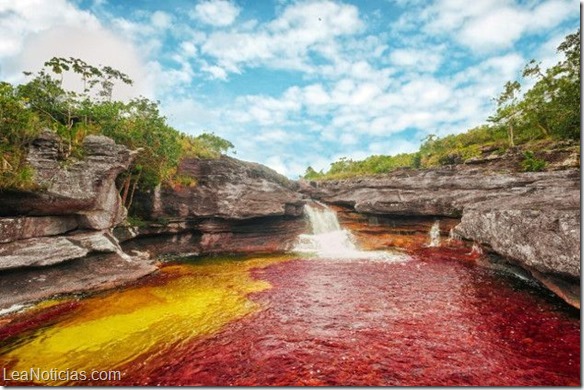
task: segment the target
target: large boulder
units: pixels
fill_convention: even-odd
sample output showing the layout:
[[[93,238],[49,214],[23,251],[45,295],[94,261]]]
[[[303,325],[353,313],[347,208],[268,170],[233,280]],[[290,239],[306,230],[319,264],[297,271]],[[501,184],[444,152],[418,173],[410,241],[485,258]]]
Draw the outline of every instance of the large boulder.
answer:
[[[496,252],[508,258],[516,260],[525,267],[544,273],[570,277],[575,279],[580,277],[580,198],[579,187],[554,187],[540,190],[526,196],[515,198],[505,198],[483,202],[466,207],[460,224],[454,229],[457,234],[473,241],[487,245]]]
[[[109,228],[121,222],[126,214],[115,186],[115,179],[119,173],[128,168],[133,158],[134,153],[104,136],[87,136],[83,143],[83,160],[65,160],[61,152],[62,142],[54,132],[46,130],[33,142],[29,149],[27,160],[35,172],[34,181],[39,190],[23,192],[9,191],[0,192],[0,216],[49,216],[76,215],[78,227],[97,230]]]
[[[272,170],[260,164],[242,161],[225,156],[215,159],[203,159],[189,158],[181,162],[178,173],[196,179],[196,184],[192,186],[164,186],[148,192],[137,195],[134,200],[135,210],[148,220],[163,218],[173,219],[206,218],[210,217],[236,220],[270,216],[300,216],[303,212],[304,199],[297,191],[298,185]]]

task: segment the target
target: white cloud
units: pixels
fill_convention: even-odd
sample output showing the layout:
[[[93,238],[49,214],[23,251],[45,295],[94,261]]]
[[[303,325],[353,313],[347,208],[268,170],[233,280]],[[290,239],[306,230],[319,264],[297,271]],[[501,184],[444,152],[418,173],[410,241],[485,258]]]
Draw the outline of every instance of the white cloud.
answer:
[[[161,11],[155,11],[150,17],[152,25],[156,28],[161,29],[165,29],[171,26],[172,24],[172,17],[168,13]]]
[[[141,94],[148,96],[153,94],[143,59],[132,43],[107,29],[89,12],[79,10],[66,1],[58,0],[52,2],[28,0],[15,2],[1,1],[0,7],[0,33],[3,37],[0,47],[0,58],[2,58],[2,79],[16,83],[24,81],[21,72],[25,70],[34,71],[41,69],[44,62],[55,56],[80,58],[93,65],[108,65],[127,73],[135,82],[134,86],[119,85],[114,88],[114,98],[123,99]],[[73,78],[65,78],[66,86],[74,87]]]
[[[401,68],[410,69],[415,69],[418,71],[433,72],[437,70],[441,64],[443,59],[443,55],[434,49],[425,48],[421,49],[413,48],[399,48],[391,51],[389,58],[392,64]]]
[[[163,101],[161,110],[178,129],[194,133],[209,130],[235,143],[239,157],[264,163],[291,177],[304,172],[307,165],[326,170],[330,162],[344,156],[355,159],[364,158],[371,154],[392,154],[415,150],[424,134],[435,133],[441,135],[463,131],[484,121],[493,108],[490,99],[499,93],[505,81],[515,79],[528,58],[544,59],[544,66],[557,61],[555,49],[567,31],[557,28],[575,8],[572,0],[515,1],[511,0],[442,0],[409,7],[397,26],[386,33],[367,23],[373,20],[355,6],[332,0],[278,2],[273,19],[245,19],[235,1],[203,1],[193,6],[190,14],[181,15],[172,11],[141,11],[120,16],[96,13],[109,24],[103,25],[90,11],[82,11],[64,0],[51,2],[27,0],[10,3],[0,0],[0,55],[3,76],[16,77],[22,69],[38,69],[43,62],[54,55],[81,57],[92,63],[108,64],[127,72],[139,85],[127,95],[145,94]],[[229,91],[232,81],[240,87],[264,70],[293,70],[279,75],[274,87],[255,94],[242,95],[242,89]],[[516,41],[530,34],[538,38],[549,33],[548,42],[544,46],[530,43],[533,53],[521,53],[515,49]],[[255,67],[258,73],[236,77]],[[223,88],[228,90],[228,94],[215,93]],[[473,55],[459,46],[471,48]],[[168,44],[178,38],[178,44]]]
[[[49,2],[41,0],[21,0],[17,1],[1,0],[0,5],[0,45],[0,58],[3,58],[16,55],[20,53],[27,37],[32,34],[40,34],[55,27],[64,25],[74,27],[92,29],[97,29],[101,25],[94,16],[87,12],[80,11],[64,0],[56,0]]]
[[[216,131],[217,125],[220,120],[218,113],[214,110],[209,109],[203,102],[196,101],[193,97],[186,98],[173,98],[162,102],[161,110],[168,119],[170,124],[183,131],[193,134],[198,134],[207,131]]]
[[[484,15],[475,18],[460,29],[459,39],[462,43],[472,48],[476,48],[480,50],[487,50],[511,47],[516,40],[518,40],[526,29],[530,17],[527,13],[508,7],[498,9],[494,9]]]
[[[240,8],[230,1],[224,0],[206,0],[208,1],[203,1],[196,5],[193,12],[191,13],[191,17],[209,25],[220,27],[228,26],[232,24],[240,13]]]
[[[571,0],[547,0],[540,2],[520,2],[509,0],[485,0],[477,1],[455,0],[438,0],[426,7],[420,14],[411,12],[402,16],[398,26],[411,29],[420,28],[428,34],[434,36],[450,36],[473,51],[484,52],[508,48],[524,35],[540,33],[544,29],[552,28],[568,18],[578,15],[579,9],[577,3]]]
[[[343,36],[348,36],[357,32],[363,27],[363,22],[360,20],[358,10],[355,6],[337,3],[329,0],[322,0],[314,2],[301,2],[288,5],[277,18],[266,23],[260,24],[250,31],[245,29],[212,33],[202,47],[202,52],[217,61],[217,65],[230,72],[241,73],[241,68],[247,66],[255,67],[260,66],[308,71],[313,68],[308,54],[315,51],[327,57],[326,47],[334,44],[336,38]]]
[[[552,28],[568,17],[574,17],[577,12],[578,16],[580,10],[579,6],[575,1],[565,0],[557,0],[553,1],[549,0],[540,4],[533,9],[530,16],[533,17],[528,26],[531,31],[536,32],[539,30]]]
[[[181,52],[188,57],[193,57],[197,55],[197,48],[192,42],[188,41],[183,41],[180,45]]]
[[[370,154],[374,154],[393,155],[401,153],[410,153],[416,151],[419,147],[419,143],[405,140],[397,139],[399,140],[387,140],[380,142],[374,142],[369,145],[368,151]]]
[[[303,89],[304,94],[304,98],[307,105],[312,106],[319,106],[328,104],[331,100],[331,99],[327,92],[326,92],[321,84],[314,85],[310,85]]]
[[[226,70],[218,66],[205,64],[200,69],[204,72],[208,72],[212,79],[227,80],[228,76]]]

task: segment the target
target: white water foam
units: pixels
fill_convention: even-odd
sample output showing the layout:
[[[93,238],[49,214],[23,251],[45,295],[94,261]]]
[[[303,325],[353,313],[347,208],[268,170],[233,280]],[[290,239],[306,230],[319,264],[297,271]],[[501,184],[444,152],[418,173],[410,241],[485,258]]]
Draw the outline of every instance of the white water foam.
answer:
[[[431,247],[439,247],[440,245],[440,227],[439,220],[436,220],[429,232],[429,237],[430,243],[426,246]]]
[[[17,304],[16,304],[4,309],[0,309],[0,316],[1,316],[15,312],[20,311],[32,305]]]
[[[407,255],[382,251],[363,251],[358,249],[354,238],[350,231],[341,228],[336,213],[331,209],[325,205],[318,202],[313,202],[313,204],[307,204],[304,209],[310,223],[312,234],[302,234],[298,237],[298,241],[292,250],[294,252],[317,257],[323,259],[350,259],[377,260],[391,262],[403,262],[409,259]]]

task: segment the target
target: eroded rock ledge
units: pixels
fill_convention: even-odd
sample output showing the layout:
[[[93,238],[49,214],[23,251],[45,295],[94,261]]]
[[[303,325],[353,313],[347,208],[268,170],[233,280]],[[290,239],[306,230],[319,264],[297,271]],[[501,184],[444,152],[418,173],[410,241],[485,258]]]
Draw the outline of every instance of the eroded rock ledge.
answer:
[[[453,232],[463,238],[480,244],[488,251],[494,252],[527,270],[536,278],[571,304],[579,308],[580,257],[580,171],[575,169],[549,172],[525,173],[495,173],[485,168],[463,169],[401,170],[387,175],[335,181],[313,182],[301,182],[301,192],[327,203],[348,207],[363,215],[372,216],[378,215],[390,220],[424,216],[434,219],[448,217],[448,225],[454,226]],[[458,225],[452,223],[450,218],[461,218]]]
[[[135,196],[135,212],[145,220],[138,226],[120,225],[128,216],[115,185],[117,175],[128,168],[135,154],[104,136],[87,136],[83,145],[84,158],[78,161],[63,160],[60,140],[52,131],[45,131],[32,144],[28,153],[28,161],[35,171],[36,191],[0,192],[0,308],[44,298],[57,294],[108,288],[120,285],[154,272],[157,268],[153,259],[164,254],[193,255],[228,253],[272,253],[288,249],[298,235],[307,228],[303,215],[304,197],[297,191],[298,185],[264,166],[227,157],[210,160],[188,159],[182,162],[178,173],[196,179],[192,186],[161,187]]]
[[[306,222],[303,217],[303,206],[306,200],[298,191],[298,184],[264,166],[224,156],[218,159],[184,159],[179,168],[179,174],[195,178],[198,182],[193,186],[159,187],[147,193],[138,194],[135,199],[134,212],[146,221],[143,227],[121,228],[116,229],[116,236],[129,248],[146,248],[156,254],[266,253],[281,252],[289,249],[298,235],[306,230]]]
[[[57,294],[105,288],[122,284],[149,274],[157,269],[153,261],[143,256],[131,256],[123,252],[117,240],[112,233],[112,228],[125,219],[126,211],[121,202],[115,183],[116,176],[128,167],[133,158],[133,152],[102,136],[87,136],[83,144],[84,159],[76,161],[65,160],[60,153],[61,145],[59,138],[52,131],[45,131],[30,146],[27,158],[35,173],[34,181],[39,189],[35,191],[9,192],[0,192],[0,308],[47,297]]]

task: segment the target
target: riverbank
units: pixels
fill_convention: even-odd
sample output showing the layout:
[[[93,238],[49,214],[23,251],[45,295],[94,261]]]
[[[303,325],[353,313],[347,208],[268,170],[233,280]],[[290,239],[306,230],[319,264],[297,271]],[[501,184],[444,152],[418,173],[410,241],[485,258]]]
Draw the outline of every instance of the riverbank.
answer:
[[[115,287],[157,271],[159,258],[215,254],[269,254],[290,251],[300,234],[310,232],[302,207],[313,198],[335,207],[341,223],[352,231],[362,249],[385,249],[416,250],[428,245],[428,235],[435,225],[444,246],[455,240],[476,254],[474,263],[498,267],[519,268],[573,306],[578,307],[580,278],[579,170],[569,169],[546,172],[495,172],[491,161],[440,169],[399,170],[389,174],[336,181],[294,182],[261,165],[226,157],[215,159],[183,159],[177,174],[191,178],[188,185],[159,186],[152,190],[138,190],[135,194],[130,225],[115,184],[116,177],[132,162],[134,153],[104,137],[89,136],[85,139],[85,158],[66,166],[59,158],[58,138],[51,132],[44,132],[31,146],[27,158],[36,171],[37,191],[0,192],[0,290],[5,298],[0,303],[0,310],[65,293],[78,293]],[[561,158],[573,161],[569,153]],[[567,165],[558,160],[558,167]]]

